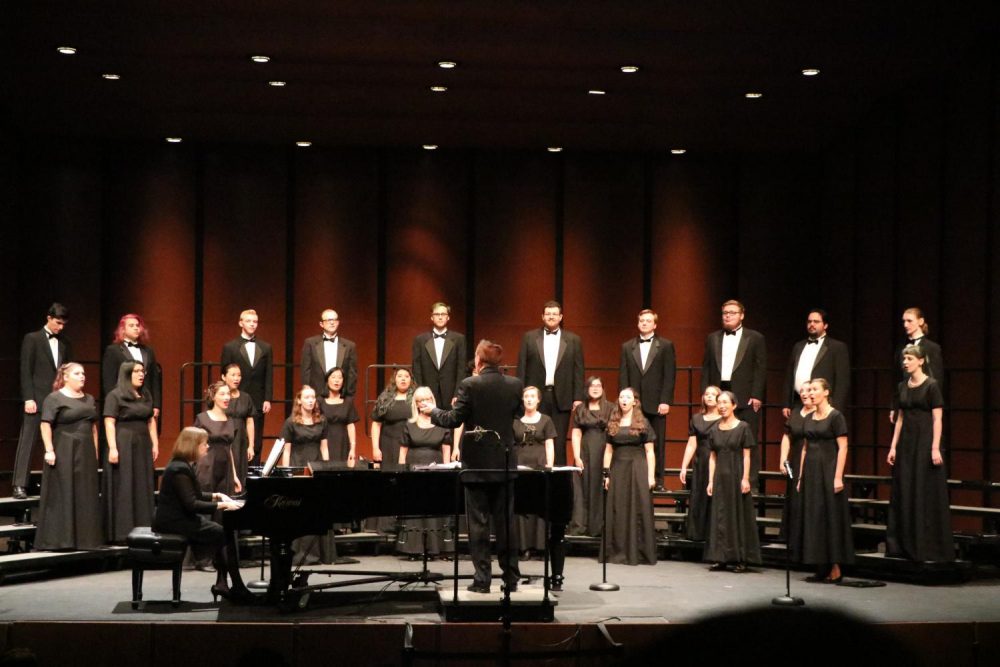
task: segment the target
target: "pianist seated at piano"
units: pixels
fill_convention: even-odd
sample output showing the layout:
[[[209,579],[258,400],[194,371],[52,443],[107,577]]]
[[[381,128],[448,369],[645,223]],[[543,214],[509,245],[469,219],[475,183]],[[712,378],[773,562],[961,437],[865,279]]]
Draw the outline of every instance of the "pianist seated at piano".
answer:
[[[217,573],[216,583],[210,588],[214,599],[229,596],[223,526],[203,516],[220,510],[225,511],[238,509],[239,505],[223,493],[203,491],[199,487],[194,466],[195,462],[208,452],[208,432],[198,427],[185,427],[175,442],[171,459],[162,478],[158,503],[154,515],[152,528],[158,532],[180,534],[189,540],[196,559],[211,557]]]
[[[426,466],[432,463],[442,463],[450,460],[453,430],[433,425],[429,415],[421,413],[418,406],[422,400],[435,406],[435,398],[430,387],[422,386],[414,391],[411,401],[411,418],[405,423],[400,441],[399,464],[404,467]],[[397,539],[397,550],[412,560],[419,560],[425,552],[430,557],[437,557],[443,552],[450,552],[453,548],[448,537],[445,518],[441,517],[405,519]]]

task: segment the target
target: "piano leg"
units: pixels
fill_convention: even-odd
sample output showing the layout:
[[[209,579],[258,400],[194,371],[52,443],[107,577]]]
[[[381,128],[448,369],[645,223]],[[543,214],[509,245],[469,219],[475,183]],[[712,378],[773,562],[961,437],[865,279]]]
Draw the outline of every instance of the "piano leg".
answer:
[[[267,596],[269,601],[274,604],[279,603],[291,584],[291,572],[294,553],[288,540],[272,539],[270,544],[271,558],[271,576]]]

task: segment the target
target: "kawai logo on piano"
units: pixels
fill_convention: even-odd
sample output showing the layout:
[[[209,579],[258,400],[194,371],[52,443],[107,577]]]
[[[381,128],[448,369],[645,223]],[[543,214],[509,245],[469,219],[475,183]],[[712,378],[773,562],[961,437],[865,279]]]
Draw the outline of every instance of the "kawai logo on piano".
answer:
[[[292,498],[276,494],[270,496],[264,501],[263,506],[268,509],[274,509],[279,510],[297,508],[301,507],[302,503],[302,498]]]

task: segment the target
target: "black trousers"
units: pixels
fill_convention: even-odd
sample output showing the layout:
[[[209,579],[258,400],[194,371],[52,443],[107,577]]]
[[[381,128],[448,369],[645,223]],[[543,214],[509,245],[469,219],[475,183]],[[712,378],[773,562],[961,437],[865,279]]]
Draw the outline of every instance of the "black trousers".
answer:
[[[508,486],[503,482],[472,482],[465,485],[470,555],[475,569],[474,583],[481,586],[490,587],[492,575],[490,547],[490,523],[491,517],[496,528],[496,539],[498,559],[505,583],[516,583],[520,577],[518,562],[518,552],[517,535],[513,525],[514,509],[514,485],[511,481]],[[505,504],[507,509],[507,514],[511,519],[511,524],[504,530]]]
[[[556,437],[554,445],[554,466],[563,466],[567,465],[566,448],[566,442],[569,426],[571,411],[563,411],[559,409],[555,399],[555,394],[553,386],[546,386],[542,392],[539,410],[542,414],[548,415],[552,419],[556,432]]]
[[[665,465],[665,425],[666,417],[657,413],[644,413],[645,417],[652,427],[655,435],[654,450],[655,479],[658,486],[662,484],[663,476],[663,472]]]
[[[23,413],[23,419],[16,452],[12,483],[12,486],[27,487],[32,455],[40,440],[41,404],[38,404],[38,410],[33,414]]]

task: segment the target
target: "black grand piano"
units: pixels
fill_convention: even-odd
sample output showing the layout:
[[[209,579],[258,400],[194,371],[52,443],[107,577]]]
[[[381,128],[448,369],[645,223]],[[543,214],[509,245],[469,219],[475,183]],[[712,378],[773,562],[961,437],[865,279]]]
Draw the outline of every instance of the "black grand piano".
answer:
[[[466,474],[456,469],[383,472],[377,470],[320,470],[310,476],[248,478],[244,505],[241,509],[223,513],[232,582],[232,599],[237,602],[252,603],[263,601],[285,606],[300,597],[305,589],[315,590],[323,587],[292,586],[292,540],[304,536],[325,534],[336,523],[347,523],[375,516],[452,516],[464,512],[464,495],[461,491],[460,474]],[[515,512],[547,517],[550,522],[569,523],[572,507],[572,470],[515,472]],[[246,588],[240,574],[237,541],[238,531],[248,531],[269,538],[271,575],[266,597],[255,595]],[[365,572],[332,572],[328,573],[361,574]]]

